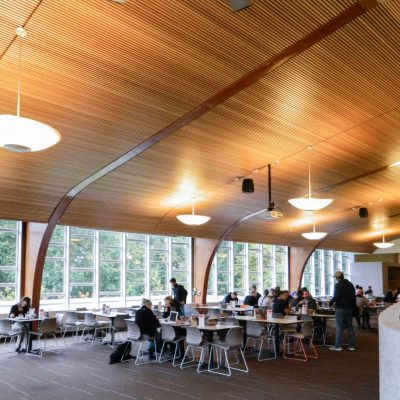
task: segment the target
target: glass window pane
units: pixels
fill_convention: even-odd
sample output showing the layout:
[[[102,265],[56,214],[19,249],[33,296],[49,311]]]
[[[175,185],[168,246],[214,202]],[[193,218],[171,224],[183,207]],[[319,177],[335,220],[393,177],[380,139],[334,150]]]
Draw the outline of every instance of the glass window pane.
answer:
[[[16,299],[16,288],[11,286],[0,286],[0,301],[15,301]]]
[[[145,269],[145,258],[146,254],[145,247],[145,242],[133,241],[127,241],[126,246],[126,260],[127,268],[132,269]]]
[[[60,245],[49,244],[47,252],[46,257],[51,258],[64,258],[64,246],[60,244]]]
[[[143,240],[143,242],[146,238],[146,235],[142,234],[131,233],[127,233],[127,236],[126,234],[127,239],[139,240]]]
[[[172,243],[178,243],[189,244],[190,242],[190,238],[188,237],[172,237]]]
[[[17,271],[14,269],[0,269],[0,284],[13,283],[15,284],[16,283]]]
[[[94,230],[81,228],[77,227],[71,227],[70,230],[71,236],[78,235],[90,236],[94,236]]]
[[[0,220],[0,230],[1,228],[8,229],[12,229],[16,230],[18,222],[17,221],[5,220]]]
[[[174,244],[172,248],[172,269],[175,270],[179,270],[188,269],[188,246],[186,245],[182,245]]]
[[[169,289],[169,283],[167,283],[167,263],[151,263],[150,280],[150,295],[160,295],[167,294]]]
[[[60,243],[64,243],[65,239],[65,237],[66,227],[58,225],[57,225],[52,235],[51,242],[52,243],[56,243],[54,242]]]
[[[158,251],[152,250],[150,254],[150,258],[151,262],[166,262],[167,260],[168,255],[166,251]]]
[[[16,247],[17,241],[17,233],[10,231],[0,231],[0,266],[16,266],[17,261],[16,257],[17,245]]]
[[[70,279],[71,283],[92,283],[94,280],[94,275],[93,271],[82,271],[72,270],[70,274]]]
[[[99,235],[100,246],[114,246],[119,247],[121,244],[121,237],[122,237],[121,233],[115,232],[101,231],[100,230]]]
[[[134,271],[136,272],[127,272],[126,275],[126,292],[127,296],[143,296],[145,292],[145,272],[138,272]]]
[[[120,291],[121,267],[120,263],[104,262],[100,262],[99,269],[100,267],[100,292],[113,292]]]
[[[93,286],[83,285],[72,285],[70,291],[70,297],[73,299],[80,299],[93,298]]]
[[[89,238],[72,238],[70,245],[70,263],[72,268],[94,268],[94,240]]]
[[[167,237],[161,236],[151,236],[150,239],[150,249],[160,249],[165,250],[167,249],[168,239]]]
[[[217,253],[217,259],[218,271],[228,271],[229,269],[229,249],[224,248],[220,248]]]
[[[100,247],[99,252],[99,256],[101,260],[107,260],[120,261],[121,259],[121,255],[122,251],[121,248],[105,247]]]
[[[64,260],[52,260],[46,259],[42,279],[42,293],[62,293],[64,290]]]

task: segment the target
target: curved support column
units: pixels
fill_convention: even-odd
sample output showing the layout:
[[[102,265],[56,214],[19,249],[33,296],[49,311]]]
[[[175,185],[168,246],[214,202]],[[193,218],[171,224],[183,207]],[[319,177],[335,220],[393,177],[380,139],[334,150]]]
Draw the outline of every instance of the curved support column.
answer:
[[[193,302],[199,303],[203,303],[202,299],[203,299],[202,295],[205,289],[207,296],[207,287],[204,286],[204,282],[207,282],[208,287],[208,273],[206,279],[206,273],[208,262],[214,249],[218,245],[219,241],[215,239],[211,239],[195,238],[193,245],[193,288],[196,288],[196,291],[201,290],[201,294],[193,296]]]
[[[307,263],[313,252],[314,252],[318,245],[313,246],[303,247],[289,247],[289,289],[291,292],[295,290],[299,287],[301,287],[302,278],[305,267]]]

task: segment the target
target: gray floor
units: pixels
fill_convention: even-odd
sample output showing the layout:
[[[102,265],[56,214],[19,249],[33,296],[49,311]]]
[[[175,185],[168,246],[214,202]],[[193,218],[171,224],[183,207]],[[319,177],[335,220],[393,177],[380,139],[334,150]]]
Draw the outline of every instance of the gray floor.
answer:
[[[207,373],[197,374],[193,368],[182,370],[173,367],[169,364],[136,366],[132,363],[108,365],[110,348],[102,345],[74,344],[69,340],[68,348],[60,354],[46,353],[44,358],[22,355],[0,356],[0,400],[55,400],[74,399],[79,400],[92,399],[103,400],[142,399],[146,400],[169,399],[261,399],[311,399],[378,400],[378,335],[375,329],[371,331],[357,331],[357,352],[332,352],[326,347],[318,347],[320,358],[306,363],[282,359],[262,362],[258,362],[253,358],[248,359],[250,370],[248,374],[235,372],[231,378],[212,375]]]

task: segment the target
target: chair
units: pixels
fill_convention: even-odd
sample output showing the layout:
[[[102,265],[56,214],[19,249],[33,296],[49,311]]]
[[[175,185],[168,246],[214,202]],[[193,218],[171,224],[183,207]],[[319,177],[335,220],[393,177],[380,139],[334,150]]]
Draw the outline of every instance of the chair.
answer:
[[[254,341],[256,346],[259,341],[259,349],[257,359],[259,361],[264,361],[273,359],[277,359],[275,344],[274,346],[275,338],[269,334],[265,334],[260,325],[260,324],[255,321],[247,321],[246,326],[246,335],[247,337],[244,352],[245,354],[249,341]],[[274,351],[274,357],[262,358],[261,357],[263,346],[264,341],[267,341],[267,343],[272,343]],[[251,354],[246,356],[252,356]]]
[[[210,352],[208,368],[208,372],[227,376],[231,376],[232,370],[242,371],[247,373],[249,370],[243,352],[241,348],[243,340],[243,332],[242,327],[236,327],[230,329],[227,334],[224,341],[216,344],[212,343]],[[228,371],[227,373],[221,372],[219,371],[221,364],[222,358],[220,353],[224,352],[225,364]],[[213,352],[216,351],[217,357],[217,368],[211,368],[211,362],[213,358]],[[231,365],[238,365],[240,362],[237,354],[239,350],[242,360],[244,364],[244,369],[235,367]],[[233,352],[236,358],[236,363],[230,363],[228,355],[229,352]]]
[[[84,315],[83,325],[83,329],[81,337],[85,336],[85,332],[93,331],[91,343],[94,344],[97,338],[98,331],[99,332],[103,334],[101,335],[103,335],[101,339],[105,336],[107,331],[110,331],[111,327],[111,325],[110,321],[98,321],[97,322],[96,317],[93,313],[87,312]]]
[[[2,354],[8,353],[8,352],[12,351],[12,348],[11,348],[13,340],[15,339],[15,342],[16,341],[19,334],[18,332],[12,330],[12,322],[6,319],[2,319],[4,320],[0,320],[0,342],[2,338],[4,341],[4,347],[7,343],[7,340],[9,340],[9,351],[2,352]]]
[[[40,324],[38,332],[29,332],[28,342],[30,343],[33,335],[38,338],[37,342],[36,351],[39,351],[41,358],[44,351],[52,351],[58,353],[60,349],[58,346],[57,338],[56,334],[57,330],[57,324],[55,316],[54,318],[44,318]],[[49,350],[46,346],[46,340],[44,340],[44,346],[42,349],[40,346],[41,340],[49,337],[51,337],[55,340],[55,345],[53,346],[54,350]],[[65,348],[65,343],[64,346]]]
[[[84,322],[79,319],[79,315],[77,312],[73,311],[67,311],[66,314],[65,328],[64,333],[62,337],[64,341],[64,339],[67,332],[68,331],[74,331],[75,333],[74,342],[78,337],[79,332],[83,327],[83,323]]]
[[[127,321],[127,340],[133,343],[139,343],[139,348],[136,356],[135,365],[138,365],[152,363],[157,363],[157,346],[155,338],[151,338],[147,335],[142,335],[139,326],[133,321]],[[144,359],[143,343],[150,341],[150,340],[154,341],[155,350],[156,356],[155,360],[139,361]],[[127,355],[124,354],[122,358],[123,358]]]
[[[168,361],[173,360],[172,367],[179,365],[175,363],[178,353],[180,358],[182,356],[180,346],[180,342],[184,340],[184,337],[178,336],[177,337],[175,329],[171,325],[167,324],[161,324],[161,337],[163,341],[162,347],[160,353],[158,362],[160,363]],[[175,346],[174,355],[173,357],[166,357],[163,361],[162,356],[166,342],[172,344]]]
[[[295,324],[294,324],[290,326],[285,326],[281,327],[280,331],[282,334],[289,333],[295,333],[297,332],[297,328],[295,328]],[[291,320],[296,321],[298,320],[298,316],[296,315],[285,315],[283,318],[287,320]]]
[[[313,322],[311,317],[307,316],[303,316],[303,320],[305,320],[302,327],[301,332],[291,333],[289,332],[285,333],[284,340],[283,339],[284,350],[283,357],[289,359],[303,361],[307,362],[308,358],[313,358],[317,359],[318,355],[315,347],[313,343]],[[304,346],[305,339],[309,341],[310,348],[313,352],[312,355],[307,353]],[[294,339],[294,351],[290,352],[290,343],[289,339]],[[289,354],[292,354],[293,356],[288,357]]]
[[[191,317],[193,315],[198,316],[199,314],[199,312],[195,309],[194,308],[192,304],[184,304],[184,308],[183,306],[184,312],[184,316],[187,317]]]
[[[208,341],[204,340],[201,332],[197,327],[186,327],[186,341],[187,347],[180,365],[180,369],[188,368],[197,366],[197,373],[201,373],[207,371],[206,369],[201,372],[201,368],[204,362],[205,356],[205,351],[208,345]],[[200,349],[200,354],[199,361],[196,363],[195,351]],[[189,361],[185,361],[188,357],[188,353],[191,349],[192,356]]]
[[[119,314],[115,317],[114,322],[114,323],[111,327],[111,328],[114,332],[114,336],[115,335],[119,333],[124,332],[127,330],[127,324],[126,319],[129,318],[129,314]],[[111,346],[114,347],[115,342],[114,340],[114,344]]]

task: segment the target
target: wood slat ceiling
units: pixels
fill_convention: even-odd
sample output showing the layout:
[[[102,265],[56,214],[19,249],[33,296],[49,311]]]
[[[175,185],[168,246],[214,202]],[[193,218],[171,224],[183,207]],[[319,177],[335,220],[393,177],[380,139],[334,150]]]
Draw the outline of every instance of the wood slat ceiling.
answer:
[[[400,78],[397,71],[400,60],[400,0],[395,0],[372,10],[331,35],[112,173],[85,189],[73,202],[60,222],[67,224],[108,229],[217,238],[230,225],[242,217],[266,207],[266,168],[248,176],[255,180],[256,192],[250,195],[241,193],[241,183],[232,180],[276,160],[282,161],[273,168],[273,198],[286,213],[280,221],[265,221],[258,217],[245,222],[232,232],[231,239],[302,246],[310,243],[299,236],[304,226],[298,221],[311,216],[293,209],[286,200],[306,194],[307,186],[308,145],[312,145],[313,189],[318,190],[400,160]],[[27,24],[28,35],[23,48],[23,84],[22,115],[49,123],[62,133],[62,142],[53,148],[36,154],[15,155],[2,150],[0,161],[0,218],[46,222],[56,204],[69,189],[217,92],[323,24],[355,2],[351,1],[255,1],[253,6],[239,13],[233,13],[225,0],[191,1],[129,0],[123,5],[101,0],[59,2],[48,0],[39,5]],[[384,219],[379,228],[371,222],[375,219],[387,218],[400,212],[397,185],[400,169],[392,168],[316,195],[334,197],[333,205],[313,216],[332,236],[321,247],[370,252],[373,230],[387,230],[394,237],[400,233],[400,218]],[[17,42],[10,45],[16,25],[24,23],[39,2],[21,1],[15,7],[8,1],[0,1],[0,18],[6,22],[0,29],[0,52],[5,52],[0,61],[0,113],[15,113]],[[198,196],[198,212],[212,216],[209,224],[194,228],[181,225],[174,216],[190,211],[189,198]],[[362,221],[351,208],[358,205],[369,206],[371,218]]]

